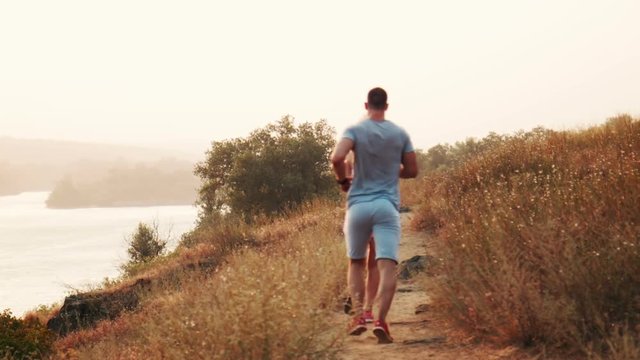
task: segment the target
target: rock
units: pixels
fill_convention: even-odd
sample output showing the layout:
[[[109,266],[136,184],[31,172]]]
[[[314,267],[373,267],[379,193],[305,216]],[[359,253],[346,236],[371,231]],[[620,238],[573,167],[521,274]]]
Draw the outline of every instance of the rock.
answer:
[[[218,266],[220,261],[213,258],[204,258],[194,262],[180,265],[176,268],[168,271],[154,279],[138,278],[134,284],[112,291],[95,292],[68,296],[58,314],[47,322],[48,329],[62,336],[74,331],[95,326],[99,321],[108,319],[112,320],[116,318],[124,311],[131,311],[136,309],[140,301],[140,294],[150,289],[151,285],[174,288],[180,286],[180,273],[185,272],[199,271],[205,274],[211,274]]]
[[[418,339],[404,340],[402,343],[405,345],[413,345],[420,344],[425,345],[440,344],[446,342],[446,337],[444,336],[435,336],[430,338]]]
[[[418,273],[426,271],[427,263],[427,256],[421,255],[416,255],[409,259],[401,262],[398,269],[398,278],[402,280],[407,280],[411,278]]]
[[[136,308],[139,302],[139,291],[150,287],[151,281],[147,279],[138,279],[134,284],[114,292],[93,294],[80,294],[68,296],[58,314],[49,320],[47,324],[48,329],[62,336],[74,331],[85,328],[94,326],[97,322],[107,319],[114,319],[126,310],[130,311]]]
[[[351,297],[348,297],[343,299],[343,309],[344,313],[348,315],[352,314],[352,302]]]
[[[403,288],[398,288],[397,291],[399,293],[409,293],[414,291],[415,290],[411,287],[401,287]]]
[[[415,314],[425,313],[425,312],[429,311],[429,307],[430,308],[428,304],[421,304],[417,306],[416,305]]]
[[[206,258],[202,259],[195,263],[189,263],[183,266],[184,271],[193,271],[197,270],[201,271],[205,273],[210,273],[216,269],[220,262],[213,258]]]

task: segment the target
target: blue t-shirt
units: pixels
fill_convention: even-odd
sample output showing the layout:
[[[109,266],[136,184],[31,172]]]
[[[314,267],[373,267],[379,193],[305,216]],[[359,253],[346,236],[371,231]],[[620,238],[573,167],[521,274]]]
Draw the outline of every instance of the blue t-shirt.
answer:
[[[398,185],[401,162],[403,154],[414,151],[410,138],[404,129],[387,120],[379,121],[368,119],[346,129],[342,138],[350,138],[354,143],[354,153],[355,157],[354,172],[354,178],[349,191],[347,201],[349,207],[357,203],[371,201],[381,198],[387,198],[399,210],[400,203]]]

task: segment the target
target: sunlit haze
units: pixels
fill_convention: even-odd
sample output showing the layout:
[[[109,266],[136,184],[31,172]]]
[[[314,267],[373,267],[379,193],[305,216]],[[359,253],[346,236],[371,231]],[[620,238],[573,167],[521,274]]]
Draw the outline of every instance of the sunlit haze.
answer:
[[[382,85],[389,93],[389,118],[407,129],[418,149],[492,132],[507,133],[540,125],[556,129],[570,129],[598,123],[621,112],[640,115],[640,36],[639,1],[323,1],[84,1],[2,1],[0,7],[0,136],[76,140],[165,147],[195,152],[204,150],[211,141],[248,135],[250,131],[291,113],[299,122],[325,119],[339,131],[362,116],[367,90]]]

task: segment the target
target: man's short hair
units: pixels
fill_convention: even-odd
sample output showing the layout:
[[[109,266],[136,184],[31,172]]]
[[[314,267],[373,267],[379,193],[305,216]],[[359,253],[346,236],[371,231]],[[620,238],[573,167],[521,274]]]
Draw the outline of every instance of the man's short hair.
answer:
[[[387,94],[385,90],[379,87],[375,87],[369,91],[367,100],[369,107],[375,110],[384,110],[387,104]]]

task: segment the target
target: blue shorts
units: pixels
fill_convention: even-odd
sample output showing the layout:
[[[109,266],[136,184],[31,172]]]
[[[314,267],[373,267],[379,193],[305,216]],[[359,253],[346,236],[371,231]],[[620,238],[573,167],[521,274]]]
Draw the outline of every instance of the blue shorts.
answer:
[[[346,238],[347,256],[352,259],[365,259],[367,254],[367,250],[369,238],[373,234],[376,250],[376,260],[381,259],[389,259],[398,262],[398,248],[401,234],[400,217],[399,213],[395,206],[387,199],[381,198],[372,201],[357,203],[350,206],[346,213],[344,227],[344,231]]]

